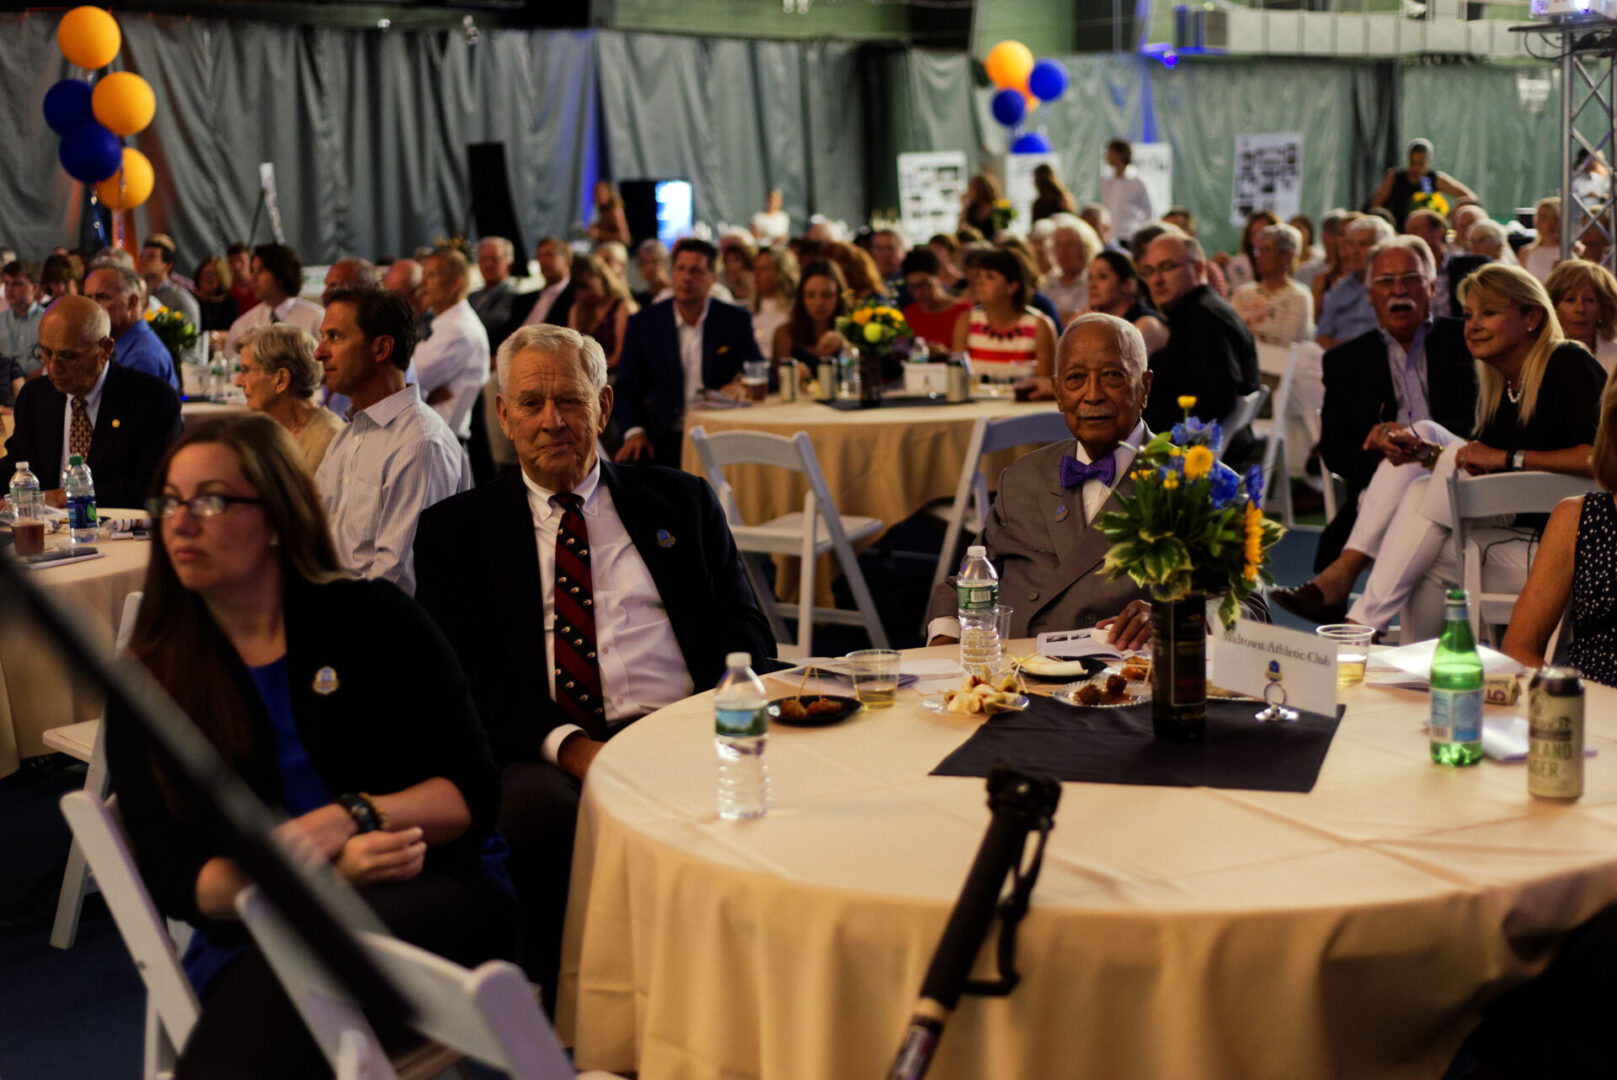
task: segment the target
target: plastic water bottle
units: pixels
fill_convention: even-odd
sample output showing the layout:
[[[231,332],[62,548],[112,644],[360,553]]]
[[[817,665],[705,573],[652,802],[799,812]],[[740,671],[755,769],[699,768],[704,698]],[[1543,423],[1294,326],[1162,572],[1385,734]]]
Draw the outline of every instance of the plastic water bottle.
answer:
[[[760,817],[767,812],[769,803],[769,780],[764,755],[767,743],[768,699],[764,686],[750,667],[750,653],[736,652],[726,656],[727,670],[717,687],[715,699],[715,741],[718,759],[718,812],[723,819],[734,820]]]
[[[82,455],[74,454],[69,458],[69,466],[64,481],[72,543],[93,543],[98,537],[98,522],[94,487],[90,469],[85,463]]]
[[[957,615],[960,625],[960,663],[967,673],[989,680],[1000,669],[1002,653],[997,614],[999,587],[998,576],[982,545],[972,545],[968,549],[957,578]]]
[[[1452,766],[1467,766],[1477,764],[1483,757],[1481,734],[1484,691],[1483,667],[1474,641],[1468,613],[1468,593],[1462,589],[1450,589],[1446,597],[1445,621],[1433,658],[1430,683],[1431,710],[1429,728],[1431,760],[1435,763]]]
[[[14,521],[25,521],[44,520],[43,492],[38,478],[31,470],[28,461],[19,461],[10,482],[8,495]]]

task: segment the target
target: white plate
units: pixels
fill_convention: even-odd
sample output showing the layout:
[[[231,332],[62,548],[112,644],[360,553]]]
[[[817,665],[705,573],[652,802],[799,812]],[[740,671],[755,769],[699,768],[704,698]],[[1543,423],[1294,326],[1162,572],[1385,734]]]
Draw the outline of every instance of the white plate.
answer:
[[[1149,702],[1152,698],[1150,680],[1128,682],[1123,701],[1104,701],[1095,705],[1085,705],[1078,700],[1077,695],[1084,686],[1094,683],[1104,692],[1105,683],[1110,676],[1119,673],[1119,667],[1110,667],[1087,679],[1072,683],[1054,692],[1053,697],[1064,704],[1080,708],[1117,708]]]
[[[921,703],[923,708],[933,713],[962,716],[974,716],[987,718],[987,714],[983,713],[968,714],[947,712],[945,696],[942,692],[924,697]],[[996,706],[996,713],[1007,711],[1019,711],[1027,708],[1029,701],[1025,695],[1018,695],[1016,703],[1009,706]]]

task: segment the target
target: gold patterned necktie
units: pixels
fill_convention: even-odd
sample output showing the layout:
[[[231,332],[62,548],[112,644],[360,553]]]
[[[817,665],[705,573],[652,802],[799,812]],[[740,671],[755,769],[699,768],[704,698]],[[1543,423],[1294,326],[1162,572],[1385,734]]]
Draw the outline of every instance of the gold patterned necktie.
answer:
[[[93,429],[88,413],[85,398],[76,395],[72,400],[72,416],[69,435],[69,453],[87,456],[92,439]]]

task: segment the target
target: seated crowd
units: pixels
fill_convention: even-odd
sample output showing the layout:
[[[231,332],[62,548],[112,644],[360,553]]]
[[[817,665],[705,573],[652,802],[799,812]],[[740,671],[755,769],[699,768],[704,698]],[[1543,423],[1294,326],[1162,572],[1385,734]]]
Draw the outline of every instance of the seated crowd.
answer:
[[[104,506],[148,506],[159,526],[131,648],[296,836],[332,863],[400,936],[463,962],[517,957],[554,1007],[580,790],[601,747],[633,721],[715,683],[731,650],[765,663],[777,649],[712,488],[678,468],[687,410],[713,395],[744,399],[743,365],[768,358],[774,380],[812,380],[821,361],[848,349],[836,321],[872,298],[901,310],[925,353],[965,355],[976,373],[1000,372],[1062,413],[1072,438],[1024,455],[1002,474],[981,538],[1016,603],[1012,637],[1099,624],[1122,647],[1149,639],[1149,598],[1129,581],[1106,581],[1097,519],[1128,479],[1136,448],[1180,419],[1185,396],[1200,419],[1224,421],[1259,386],[1258,343],[1314,350],[1320,460],[1348,492],[1321,539],[1314,579],[1270,594],[1298,615],[1433,636],[1454,571],[1447,487],[1450,474],[1540,470],[1591,477],[1590,493],[1516,529],[1488,558],[1529,578],[1504,648],[1535,664],[1570,598],[1576,662],[1589,678],[1617,685],[1610,569],[1617,462],[1606,373],[1617,350],[1617,279],[1592,261],[1560,260],[1555,200],[1539,204],[1540,241],[1516,259],[1468,188],[1430,168],[1432,147],[1419,141],[1363,214],[1332,211],[1320,223],[1253,212],[1233,256],[1208,256],[1184,207],[1154,217],[1122,143],[1113,143],[1101,203],[1080,207],[1048,172],[1028,238],[1004,232],[993,178],[972,179],[957,230],[910,248],[891,226],[844,242],[821,225],[789,238],[777,192],[748,232],[633,249],[642,291],[630,289],[628,231],[612,185],[598,186],[588,253],[550,236],[535,245],[536,279],[523,281],[509,240],[483,236],[472,253],[443,247],[380,266],[356,255],[331,265],[319,303],[303,297],[303,263],[287,245],[234,246],[197,266],[194,284],[174,275],[175,242],[157,233],[140,250],[5,261],[0,373],[13,427],[0,473],[25,460],[52,482],[70,454],[85,454]],[[140,867],[162,910],[199,928],[185,961],[206,1005],[178,1075],[218,1075],[223,1062],[252,1059],[279,1076],[320,1071],[319,1054],[233,913],[242,879],[125,715],[108,716],[108,757]],[[181,424],[178,362],[147,324],[159,306],[221,335],[252,414]],[[959,637],[950,587],[932,596],[927,635],[937,643]],[[1410,200],[1435,190],[1457,199],[1449,218]],[[1232,431],[1225,458],[1236,465],[1253,449],[1250,431]]]

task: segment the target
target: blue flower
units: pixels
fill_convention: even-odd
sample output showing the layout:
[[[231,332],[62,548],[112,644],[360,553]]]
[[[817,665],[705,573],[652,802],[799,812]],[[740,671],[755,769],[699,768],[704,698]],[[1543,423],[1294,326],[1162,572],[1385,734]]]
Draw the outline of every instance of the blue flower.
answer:
[[[1185,423],[1175,423],[1171,430],[1171,439],[1174,444],[1182,447],[1186,445],[1190,437]]]
[[[1208,422],[1202,430],[1205,437],[1204,441],[1216,454],[1222,447],[1222,431],[1220,423],[1216,420]]]
[[[1264,475],[1261,465],[1254,464],[1248,469],[1245,480],[1248,493],[1254,506],[1261,510],[1263,505],[1264,491]]]
[[[1238,496],[1241,480],[1240,475],[1226,465],[1218,463],[1210,476],[1210,494],[1214,510],[1222,510]]]

